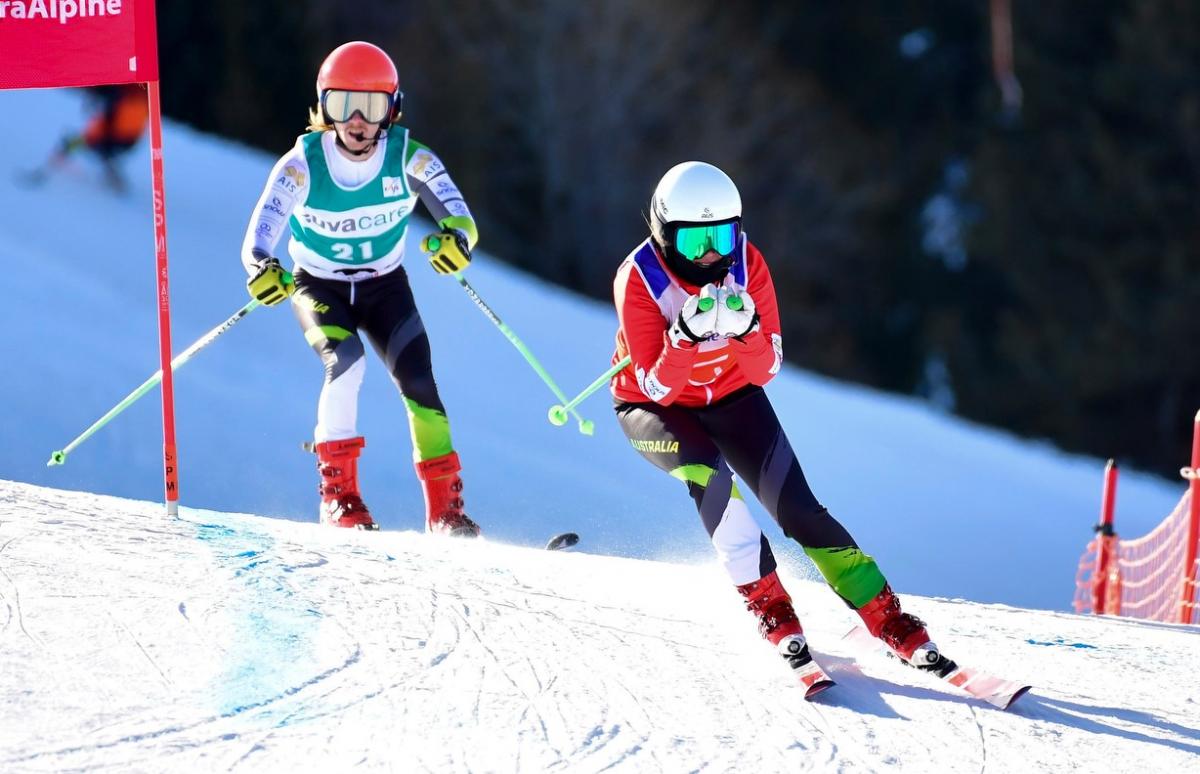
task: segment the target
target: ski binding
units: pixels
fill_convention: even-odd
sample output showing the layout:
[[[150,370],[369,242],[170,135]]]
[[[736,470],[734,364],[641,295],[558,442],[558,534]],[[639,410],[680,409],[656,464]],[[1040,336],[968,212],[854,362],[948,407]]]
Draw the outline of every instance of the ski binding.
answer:
[[[837,684],[812,657],[803,635],[791,635],[783,639],[778,646],[780,652],[805,690],[805,699],[810,700],[820,693]]]

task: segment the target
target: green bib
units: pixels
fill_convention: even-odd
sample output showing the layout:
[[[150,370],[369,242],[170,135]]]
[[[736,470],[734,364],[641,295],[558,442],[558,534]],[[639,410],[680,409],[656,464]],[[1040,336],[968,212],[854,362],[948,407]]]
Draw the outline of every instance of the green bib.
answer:
[[[309,170],[310,180],[306,201],[294,209],[290,221],[294,257],[303,257],[305,263],[335,271],[338,267],[391,268],[399,262],[409,217],[417,201],[407,181],[405,169],[405,151],[408,144],[408,132],[400,126],[390,130],[380,173],[354,190],[341,187],[332,179],[322,140],[323,132],[315,132],[301,137],[301,144]]]

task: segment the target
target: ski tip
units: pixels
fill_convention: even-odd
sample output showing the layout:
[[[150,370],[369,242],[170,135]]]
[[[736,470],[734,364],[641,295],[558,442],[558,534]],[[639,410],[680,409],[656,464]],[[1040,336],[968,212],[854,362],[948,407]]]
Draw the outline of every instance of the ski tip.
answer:
[[[580,539],[578,534],[573,532],[566,532],[555,535],[551,538],[546,545],[544,549],[553,551],[566,549],[577,545]]]
[[[1027,685],[1015,690],[1004,704],[1002,709],[1007,710],[1011,708],[1015,702],[1016,702],[1030,690],[1032,686]]]
[[[811,700],[828,689],[836,685],[836,682],[831,679],[824,679],[813,684],[806,689],[804,699]]]

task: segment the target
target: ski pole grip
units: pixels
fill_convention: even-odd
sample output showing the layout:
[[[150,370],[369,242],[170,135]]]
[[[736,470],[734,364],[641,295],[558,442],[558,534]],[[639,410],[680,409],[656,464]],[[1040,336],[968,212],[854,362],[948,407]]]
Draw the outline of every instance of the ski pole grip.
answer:
[[[726,307],[732,311],[741,311],[744,307],[744,303],[740,295],[731,295],[727,298]]]
[[[698,299],[697,307],[700,312],[709,312],[713,307],[715,302],[712,297],[705,296]]]

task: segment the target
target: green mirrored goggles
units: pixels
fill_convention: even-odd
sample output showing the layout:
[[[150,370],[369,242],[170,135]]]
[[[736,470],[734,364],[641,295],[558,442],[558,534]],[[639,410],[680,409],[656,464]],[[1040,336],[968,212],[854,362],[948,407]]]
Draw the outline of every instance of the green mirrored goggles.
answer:
[[[712,250],[722,256],[729,256],[736,247],[740,230],[739,223],[735,221],[712,225],[688,226],[679,227],[675,234],[674,244],[677,251],[687,260],[696,261]]]

